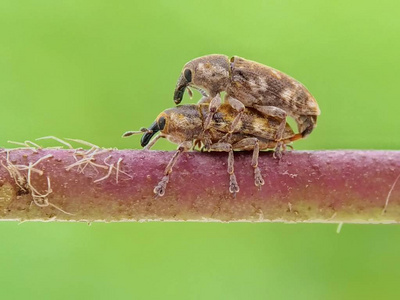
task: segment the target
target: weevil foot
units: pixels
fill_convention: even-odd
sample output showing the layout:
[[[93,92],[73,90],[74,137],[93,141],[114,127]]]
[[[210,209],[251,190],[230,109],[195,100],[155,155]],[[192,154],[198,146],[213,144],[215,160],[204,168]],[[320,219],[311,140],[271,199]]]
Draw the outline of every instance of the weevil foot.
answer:
[[[273,158],[276,159],[281,160],[282,156],[282,155],[281,151],[279,151],[275,150],[273,154]]]
[[[260,167],[256,167],[254,170],[254,174],[255,184],[260,190],[261,188],[261,186],[265,184],[265,182],[261,174],[261,172],[259,168]]]
[[[160,197],[164,195],[166,190],[167,185],[169,181],[169,176],[167,175],[162,178],[162,179],[154,189],[155,190],[153,190],[156,195],[156,196],[160,196]]]
[[[230,193],[231,193],[235,195],[236,195],[236,193],[240,191],[239,186],[237,182],[235,174],[231,174],[230,177],[230,184],[229,189]]]
[[[278,141],[274,150],[273,157],[274,158],[280,160],[281,160],[284,150],[282,151],[283,146],[283,142],[282,141]]]

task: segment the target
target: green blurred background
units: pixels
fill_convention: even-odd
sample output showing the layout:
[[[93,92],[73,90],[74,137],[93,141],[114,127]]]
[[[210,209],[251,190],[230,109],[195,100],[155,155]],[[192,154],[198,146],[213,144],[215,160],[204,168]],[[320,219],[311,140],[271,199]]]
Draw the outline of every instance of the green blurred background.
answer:
[[[213,0],[193,1],[1,1],[0,5],[0,146],[9,147],[7,140],[25,141],[48,135],[84,139],[104,147],[139,148],[139,137],[121,139],[122,132],[149,125],[160,111],[174,105],[172,98],[174,87],[182,66],[192,58],[213,53],[237,55],[269,65],[285,72],[304,83],[318,100],[322,113],[316,129],[308,139],[295,143],[296,149],[399,149],[400,1],[217,1]],[[13,223],[0,223],[0,299],[395,299],[400,297],[400,227],[392,225],[344,225],[340,234],[336,234],[336,224],[212,224],[190,223],[124,223],[119,224]],[[176,147],[163,140],[154,149],[172,150]],[[194,102],[201,97],[196,92],[193,101],[185,95],[184,103]]]

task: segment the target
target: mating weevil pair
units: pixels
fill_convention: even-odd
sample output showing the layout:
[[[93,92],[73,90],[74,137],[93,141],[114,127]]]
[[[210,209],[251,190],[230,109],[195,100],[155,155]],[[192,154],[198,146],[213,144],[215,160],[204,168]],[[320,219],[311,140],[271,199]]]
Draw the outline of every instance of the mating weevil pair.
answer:
[[[287,115],[291,116],[297,123],[299,132],[304,138],[313,131],[320,111],[317,103],[313,97],[303,85],[286,74],[267,66],[235,56],[230,58],[224,55],[208,55],[189,61],[184,67],[178,80],[174,95],[175,104],[179,104],[182,100],[185,89],[189,87],[199,90],[203,97],[199,103],[210,103],[209,109],[210,113],[204,128],[208,129],[212,116],[221,104],[220,92],[226,92],[224,102],[229,104],[238,111],[238,115],[232,123],[230,131],[233,131],[242,116],[245,107],[252,107],[267,116],[272,116],[280,118],[281,122],[275,137],[277,144],[275,151],[280,157],[280,148],[286,121]]]
[[[203,145],[207,151],[223,151],[228,152],[228,172],[230,176],[230,182],[229,191],[234,194],[240,190],[234,172],[234,150],[253,150],[252,165],[254,172],[255,185],[259,187],[265,183],[258,166],[259,150],[274,149],[279,159],[281,155],[281,148],[285,149],[285,145],[294,141],[305,137],[310,134],[316,125],[316,121],[320,111],[314,98],[303,85],[287,75],[281,72],[264,65],[238,57],[230,58],[224,55],[209,55],[192,60],[185,65],[177,83],[174,95],[174,100],[177,105],[181,102],[185,90],[188,89],[191,95],[190,87],[199,90],[203,97],[197,105],[184,105],[163,111],[148,129],[143,128],[139,131],[127,132],[122,136],[126,137],[135,134],[143,134],[141,145],[149,150],[159,138],[166,138],[174,143],[179,144],[178,149],[166,167],[163,178],[155,188],[154,193],[160,196],[164,195],[172,169],[180,154],[191,149],[197,144]],[[299,133],[295,134],[286,121],[288,115],[294,119],[298,126]],[[221,104],[220,92],[227,92],[223,104]],[[160,134],[151,139],[160,130]]]

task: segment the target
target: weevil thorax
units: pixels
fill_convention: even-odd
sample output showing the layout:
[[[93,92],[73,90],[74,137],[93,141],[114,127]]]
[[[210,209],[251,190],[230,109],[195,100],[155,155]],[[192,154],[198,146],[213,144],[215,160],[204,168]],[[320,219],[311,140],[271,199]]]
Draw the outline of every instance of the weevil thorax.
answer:
[[[197,105],[190,105],[182,105],[172,108],[166,110],[160,114],[157,118],[165,118],[166,121],[163,130],[161,130],[162,135],[166,137],[170,141],[175,144],[179,144],[186,141],[191,141],[195,139],[202,133],[203,129],[203,121]]]
[[[182,72],[178,80],[175,91],[174,98],[175,103],[178,104],[182,101],[184,90],[189,86],[199,90],[205,96],[214,96],[218,93],[226,90],[230,83],[230,61],[228,56],[222,55],[209,55],[197,58],[190,61],[183,67]]]
[[[184,67],[192,69],[192,81],[190,86],[196,87],[206,91],[208,95],[212,96],[222,91],[225,91],[228,86],[230,82],[230,64],[229,57],[224,55],[210,55],[201,57],[191,61]]]

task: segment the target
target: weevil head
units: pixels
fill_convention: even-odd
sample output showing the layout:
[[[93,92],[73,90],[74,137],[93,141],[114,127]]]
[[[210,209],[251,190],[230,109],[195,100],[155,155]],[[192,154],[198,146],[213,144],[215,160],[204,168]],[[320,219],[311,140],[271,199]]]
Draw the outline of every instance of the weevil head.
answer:
[[[225,91],[230,81],[230,62],[229,57],[222,55],[209,55],[197,58],[187,63],[184,67],[177,83],[174,95],[174,101],[177,105],[181,102],[185,91],[187,87],[192,87],[199,90],[204,96],[214,96],[221,91]]]
[[[199,136],[202,131],[203,120],[197,105],[192,105],[182,105],[168,109],[159,114],[153,124],[148,128],[149,132],[145,133],[142,137],[141,142],[142,147],[146,146],[154,135],[159,132],[164,137],[173,143],[178,144],[187,141],[191,141]]]

